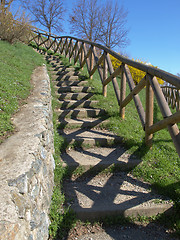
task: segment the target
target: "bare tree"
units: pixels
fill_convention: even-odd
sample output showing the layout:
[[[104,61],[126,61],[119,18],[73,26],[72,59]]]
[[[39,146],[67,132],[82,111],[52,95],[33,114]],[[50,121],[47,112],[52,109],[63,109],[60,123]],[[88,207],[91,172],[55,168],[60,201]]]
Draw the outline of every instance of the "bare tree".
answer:
[[[33,17],[35,22],[40,23],[40,24],[48,29],[49,34],[51,34],[52,30],[53,29],[57,31],[62,31],[62,27],[63,15],[64,11],[65,11],[63,7],[63,0],[35,0],[37,1],[31,0],[33,1],[26,0],[22,0],[23,6],[26,10],[30,11],[30,12]]]
[[[128,12],[124,10],[124,8],[123,7],[119,7],[117,1],[114,6],[112,2],[113,1],[107,1],[104,7],[103,6],[101,10],[99,13],[99,28],[98,26],[99,31],[99,35],[98,40],[105,45],[110,48],[113,48],[117,46],[121,48],[125,47],[128,43],[128,37],[127,39],[128,32],[127,28],[126,30],[127,16]]]
[[[79,0],[76,5],[77,6],[73,7],[72,14],[70,15],[71,33],[76,33],[78,36],[91,41],[97,41],[98,35],[98,31],[97,27],[98,21],[98,1],[96,0]]]
[[[1,4],[6,6],[10,5],[13,1],[14,0],[1,0]]]
[[[107,1],[103,6],[101,1],[95,0],[79,0],[74,8],[73,7],[72,13],[70,16],[71,32],[76,34],[80,37],[96,42],[97,41],[111,48],[118,46],[121,48],[128,44],[128,37],[127,39],[128,31],[126,28],[127,16],[127,11],[125,11],[123,7],[119,7],[118,3],[113,5],[113,1]]]
[[[6,0],[1,0],[0,9],[0,39],[8,41],[9,43],[13,43],[16,41],[21,41],[25,42],[29,35],[31,27],[30,23],[26,17],[24,12],[21,13],[18,9],[15,14],[10,11],[13,0],[5,1]]]

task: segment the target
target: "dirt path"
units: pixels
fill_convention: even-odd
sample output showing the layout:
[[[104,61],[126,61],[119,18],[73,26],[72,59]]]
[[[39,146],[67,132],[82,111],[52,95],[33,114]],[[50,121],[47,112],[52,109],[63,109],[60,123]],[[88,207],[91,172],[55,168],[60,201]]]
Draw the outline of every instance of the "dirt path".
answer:
[[[86,226],[78,225],[70,231],[68,236],[65,240],[178,240],[179,238],[174,237],[170,235],[169,231],[162,226],[155,224],[156,223],[144,224],[137,223],[135,224],[131,224],[115,226],[107,227],[101,227],[100,225],[96,224],[94,226],[90,225]]]

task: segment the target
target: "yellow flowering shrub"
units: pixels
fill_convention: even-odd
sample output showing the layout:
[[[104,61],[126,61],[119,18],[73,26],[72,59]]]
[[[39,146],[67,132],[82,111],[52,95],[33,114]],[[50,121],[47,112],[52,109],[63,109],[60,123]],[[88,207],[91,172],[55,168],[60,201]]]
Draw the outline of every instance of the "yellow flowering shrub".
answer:
[[[129,66],[130,71],[135,84],[137,85],[142,79],[146,74],[146,73],[136,68]],[[122,63],[122,62],[111,55],[110,56],[110,57],[114,70],[118,68]],[[162,79],[158,78],[157,79],[159,83],[159,84],[163,84],[165,82]],[[148,64],[147,63],[139,60],[135,60],[136,61],[144,64]],[[149,64],[149,66],[155,67],[153,65]]]

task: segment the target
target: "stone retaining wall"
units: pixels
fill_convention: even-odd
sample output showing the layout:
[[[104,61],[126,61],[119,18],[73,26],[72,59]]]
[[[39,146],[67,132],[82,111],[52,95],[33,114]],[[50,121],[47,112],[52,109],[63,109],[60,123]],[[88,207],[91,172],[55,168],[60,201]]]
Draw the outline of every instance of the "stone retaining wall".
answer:
[[[34,87],[31,94],[28,99],[27,102],[14,117],[12,120],[16,128],[16,132],[0,146],[0,239],[5,240],[43,240],[48,239],[48,227],[50,222],[48,216],[54,182],[53,183],[54,175],[54,160],[52,155],[54,150],[53,137],[53,132],[50,85],[49,77],[47,73],[46,66],[36,68],[32,76],[32,83]]]

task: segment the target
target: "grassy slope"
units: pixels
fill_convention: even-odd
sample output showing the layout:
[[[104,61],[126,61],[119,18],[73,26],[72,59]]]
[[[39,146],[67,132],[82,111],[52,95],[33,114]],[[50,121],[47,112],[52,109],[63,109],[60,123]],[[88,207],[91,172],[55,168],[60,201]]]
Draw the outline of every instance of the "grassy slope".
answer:
[[[11,45],[4,41],[0,41],[0,124],[0,142],[13,131],[13,126],[11,123],[11,118],[12,114],[18,110],[20,104],[26,99],[30,92],[31,87],[30,82],[30,78],[33,70],[36,66],[40,65],[44,62],[43,58],[32,49],[32,48],[20,43],[15,43],[17,44]]]

